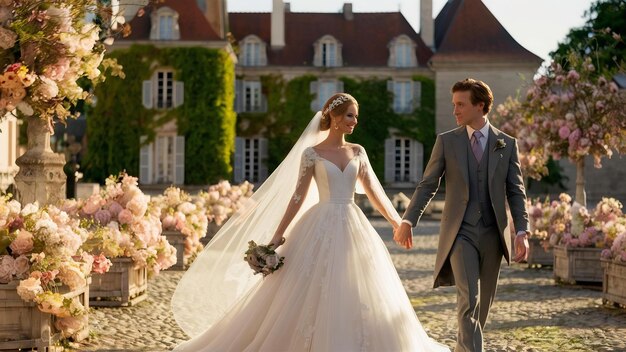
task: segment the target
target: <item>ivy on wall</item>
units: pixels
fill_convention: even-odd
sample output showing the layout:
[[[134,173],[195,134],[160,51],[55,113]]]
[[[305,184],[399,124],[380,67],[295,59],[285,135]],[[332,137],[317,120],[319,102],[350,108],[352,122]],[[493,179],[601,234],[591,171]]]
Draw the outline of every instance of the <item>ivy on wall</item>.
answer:
[[[177,123],[179,135],[185,135],[185,184],[207,184],[230,178],[232,171],[231,161],[234,148],[236,114],[233,109],[234,93],[234,64],[226,52],[220,50],[196,47],[182,48],[159,48],[149,45],[134,45],[128,49],[114,51],[108,56],[116,58],[124,68],[126,78],[111,77],[95,89],[97,104],[88,109],[87,129],[88,137],[88,150],[84,164],[86,179],[102,183],[108,175],[117,173],[125,169],[129,174],[138,175],[139,167],[140,136],[148,136],[147,144],[154,141],[156,128],[174,119]],[[184,103],[179,107],[165,111],[145,108],[142,104],[142,81],[150,79],[155,71],[163,66],[175,70],[175,80],[184,82]]]
[[[364,145],[371,163],[377,175],[384,175],[384,140],[389,137],[389,128],[395,128],[400,136],[412,138],[422,142],[424,146],[424,166],[428,159],[436,138],[435,129],[435,111],[434,80],[421,76],[414,76],[413,80],[422,82],[421,107],[410,114],[404,115],[396,114],[392,108],[393,96],[387,89],[387,81],[380,79],[368,79],[358,80],[342,77],[345,91],[355,97],[359,103],[359,124],[353,135],[346,137],[350,141]],[[315,81],[316,77],[311,75],[301,76],[286,82],[281,76],[275,75],[261,76],[262,92],[267,99],[267,113],[239,113],[237,128],[237,136],[249,137],[262,135],[269,139],[267,167],[272,171],[287,154],[315,113],[309,108],[314,97],[310,90],[310,82]]]

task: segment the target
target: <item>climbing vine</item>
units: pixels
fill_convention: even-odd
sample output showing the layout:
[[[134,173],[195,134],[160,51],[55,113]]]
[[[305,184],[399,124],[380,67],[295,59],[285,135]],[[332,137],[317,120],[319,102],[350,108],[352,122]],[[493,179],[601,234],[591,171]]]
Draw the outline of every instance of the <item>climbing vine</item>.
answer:
[[[109,174],[115,174],[125,169],[131,174],[139,175],[140,136],[147,136],[146,144],[154,141],[155,129],[170,121],[175,120],[178,128],[178,135],[185,135],[185,184],[206,184],[229,178],[232,172],[231,160],[234,149],[235,126],[236,116],[233,109],[234,91],[234,64],[227,53],[220,50],[196,47],[184,48],[159,48],[149,45],[133,45],[129,49],[113,51],[109,56],[116,58],[124,68],[126,78],[111,77],[95,89],[97,104],[87,110],[88,150],[84,164],[85,177],[101,183]],[[164,111],[145,108],[142,104],[142,82],[150,79],[156,70],[163,67],[173,68],[174,80],[184,82],[184,103],[178,107]]]

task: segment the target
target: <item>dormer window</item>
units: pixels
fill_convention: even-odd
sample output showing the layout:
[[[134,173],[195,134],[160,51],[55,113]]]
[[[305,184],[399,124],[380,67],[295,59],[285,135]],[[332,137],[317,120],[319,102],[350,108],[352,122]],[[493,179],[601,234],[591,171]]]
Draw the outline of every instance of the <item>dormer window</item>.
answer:
[[[327,35],[320,39],[314,44],[315,50],[314,62],[314,66],[321,67],[338,67],[342,66],[342,54],[341,52],[342,46],[333,36]]]
[[[163,6],[153,12],[151,18],[151,27],[150,40],[180,40],[180,31],[178,22],[179,14],[171,8]]]
[[[388,64],[391,67],[405,68],[408,67],[417,67],[417,60],[415,52],[415,48],[416,44],[406,35],[402,35],[397,37],[389,44],[390,54]]]
[[[266,47],[264,42],[258,37],[254,35],[251,35],[244,38],[241,42],[241,51],[239,59],[242,66],[266,66],[267,64]]]

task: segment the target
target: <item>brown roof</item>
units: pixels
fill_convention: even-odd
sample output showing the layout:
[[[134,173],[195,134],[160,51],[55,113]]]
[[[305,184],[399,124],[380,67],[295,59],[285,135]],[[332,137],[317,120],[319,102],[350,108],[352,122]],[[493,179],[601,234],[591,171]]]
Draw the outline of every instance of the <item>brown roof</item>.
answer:
[[[185,41],[217,41],[222,40],[211,27],[204,15],[197,5],[196,0],[165,0],[156,4],[146,6],[144,15],[140,17],[135,16],[130,22],[131,28],[131,33],[128,37],[117,40],[127,40],[131,41],[138,40],[149,40],[150,36],[151,21],[150,20],[152,11],[161,7],[168,7],[176,11],[179,15],[178,21],[180,32],[180,40]]]
[[[427,47],[419,36],[399,12],[386,13],[354,13],[353,20],[347,20],[342,13],[305,13],[285,12],[285,45],[282,49],[272,50],[270,46],[271,40],[271,13],[229,13],[229,20],[230,30],[236,39],[240,40],[253,33],[268,44],[267,56],[269,65],[292,66],[308,66],[312,65],[314,54],[313,44],[324,35],[333,35],[342,45],[342,56],[344,66],[387,66],[389,54],[388,45],[394,37],[404,34],[417,43],[416,54],[420,66],[425,66],[432,55],[432,51]]]
[[[481,0],[449,0],[435,19],[435,43],[437,50],[432,59],[435,62],[465,61],[504,62],[542,62],[542,59],[520,45],[506,30],[483,3]]]

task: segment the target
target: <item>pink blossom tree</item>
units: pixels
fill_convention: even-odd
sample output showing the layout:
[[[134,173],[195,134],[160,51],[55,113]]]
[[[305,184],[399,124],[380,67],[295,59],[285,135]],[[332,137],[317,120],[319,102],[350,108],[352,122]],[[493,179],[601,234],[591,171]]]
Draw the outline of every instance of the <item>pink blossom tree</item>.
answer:
[[[584,165],[587,154],[593,156],[595,167],[600,169],[602,158],[611,156],[615,153],[623,154],[626,150],[626,122],[625,95],[619,92],[618,86],[608,78],[598,72],[593,60],[593,52],[585,56],[572,51],[568,57],[568,70],[564,69],[558,62],[553,62],[542,75],[535,79],[522,101],[510,98],[503,104],[497,107],[493,120],[506,132],[518,137],[522,165],[528,176],[538,179],[547,174],[546,164],[551,156],[555,160],[567,158],[576,164],[577,172],[575,201],[586,206]],[[616,40],[622,40],[617,35]]]

